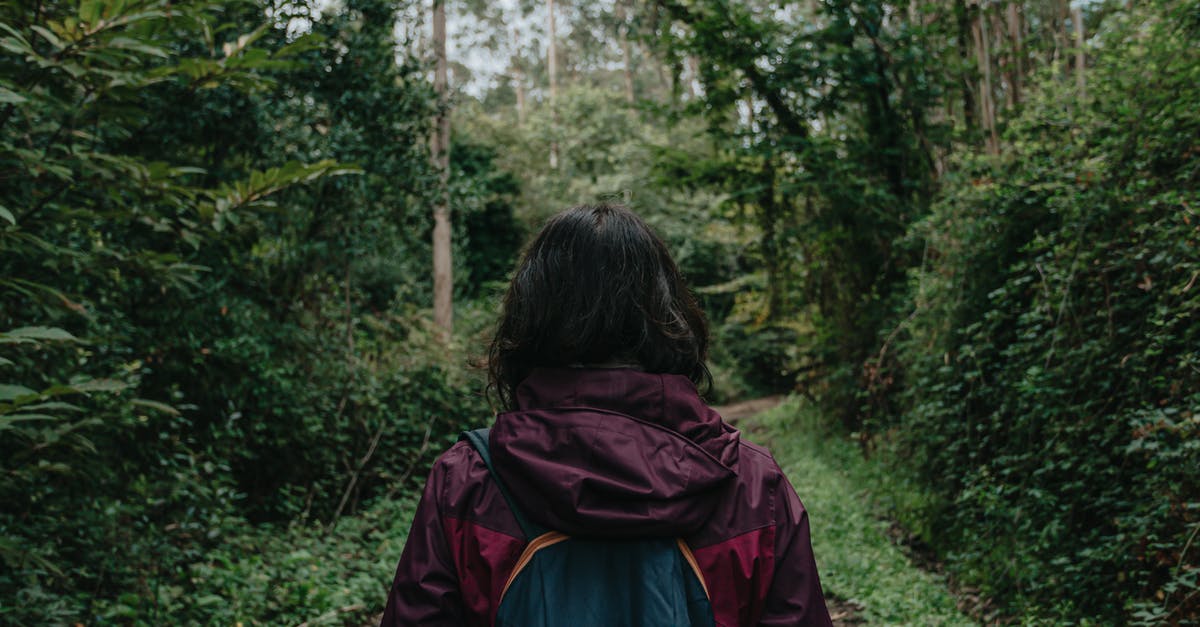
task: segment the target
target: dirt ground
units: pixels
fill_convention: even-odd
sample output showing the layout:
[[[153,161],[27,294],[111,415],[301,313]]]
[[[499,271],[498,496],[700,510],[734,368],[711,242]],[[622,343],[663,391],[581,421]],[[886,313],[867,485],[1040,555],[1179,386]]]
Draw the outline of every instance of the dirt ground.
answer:
[[[779,405],[785,398],[781,395],[773,395],[739,402],[727,405],[722,405],[713,407],[728,423],[733,424]]]

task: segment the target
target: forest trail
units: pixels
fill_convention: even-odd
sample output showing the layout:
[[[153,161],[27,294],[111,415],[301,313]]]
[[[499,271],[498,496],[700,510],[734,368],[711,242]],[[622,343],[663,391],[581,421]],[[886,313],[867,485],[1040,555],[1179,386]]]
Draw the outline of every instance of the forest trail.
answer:
[[[872,470],[850,441],[818,428],[815,411],[798,400],[772,396],[714,408],[731,422],[736,424],[749,439],[768,447],[792,482],[809,512],[813,545],[834,625],[974,625],[979,624],[956,609],[959,604],[942,576],[921,569],[889,538],[889,522],[881,519],[870,503],[877,483],[871,480]]]
[[[717,411],[725,421],[731,424],[735,424],[741,421],[758,415],[777,406],[783,402],[785,397],[781,395],[772,395],[745,400],[725,405],[712,406]]]

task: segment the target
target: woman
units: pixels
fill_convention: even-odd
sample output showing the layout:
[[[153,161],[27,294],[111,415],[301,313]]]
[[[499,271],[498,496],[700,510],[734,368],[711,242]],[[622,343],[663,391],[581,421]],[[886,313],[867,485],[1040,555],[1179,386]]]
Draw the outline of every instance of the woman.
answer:
[[[537,525],[577,537],[608,539],[675,537],[685,539],[705,584],[716,625],[830,625],[811,548],[806,510],[767,450],[746,442],[698,397],[697,386],[707,383],[707,326],[665,246],[644,221],[624,207],[603,205],[572,208],[552,218],[528,247],[504,299],[499,324],[489,352],[489,382],[504,408],[492,425],[489,448],[495,471],[520,509]],[[431,471],[392,585],[382,626],[488,625],[494,622],[501,593],[527,541],[480,454],[462,441],[440,457]]]

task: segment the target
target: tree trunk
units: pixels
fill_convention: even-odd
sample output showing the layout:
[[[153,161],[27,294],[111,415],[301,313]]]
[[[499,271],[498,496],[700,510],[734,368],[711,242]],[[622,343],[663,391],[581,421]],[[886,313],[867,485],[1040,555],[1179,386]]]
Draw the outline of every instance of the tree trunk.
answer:
[[[512,58],[512,69],[518,121],[518,126],[524,126],[526,117],[526,107],[525,76],[520,51],[520,39],[518,27],[514,26],[511,31],[514,44],[515,51]]]
[[[433,256],[433,291],[434,321],[444,341],[449,340],[453,325],[451,235],[448,181],[449,177],[450,123],[447,94],[448,89],[446,45],[445,0],[433,0],[433,41],[436,57],[435,79],[434,84],[438,99],[438,108],[432,152],[433,161],[439,173],[439,186],[434,207],[434,226],[432,238]]]
[[[970,55],[971,23],[969,12],[965,0],[955,0],[954,10],[958,31],[957,41],[959,55],[962,63],[961,92],[965,128],[969,132],[976,128],[974,88],[968,68]]]
[[[989,24],[992,31],[992,39],[998,47],[994,54],[998,68],[998,81],[1003,85],[1004,105],[1006,110],[1011,110],[1015,105],[1013,82],[1014,64],[1012,59],[1011,46],[1005,45],[1007,39],[1004,21],[998,10],[990,16]]]
[[[624,0],[619,0],[615,7],[615,16],[619,23],[618,33],[622,50],[624,88],[627,104],[633,104],[636,98],[634,89],[632,47],[629,38],[629,30],[627,22],[627,11]]]
[[[1069,0],[1060,0],[1056,4],[1057,13],[1055,25],[1054,40],[1055,42],[1053,60],[1056,63],[1062,60],[1065,56],[1070,36],[1067,30],[1067,22],[1069,15]]]
[[[689,101],[693,100],[697,97],[696,86],[699,82],[699,63],[698,58],[694,55],[690,55],[686,57],[688,76],[686,86],[686,91],[688,95]]]
[[[979,92],[980,106],[980,114],[984,129],[987,133],[987,148],[989,153],[994,155],[999,153],[998,137],[995,126],[995,109],[992,96],[991,61],[988,43],[988,29],[986,25],[986,17],[982,6],[977,6],[972,28],[976,46],[978,65],[980,76]]]
[[[1021,101],[1022,83],[1025,70],[1024,49],[1022,37],[1021,16],[1017,0],[1010,0],[1007,6],[1007,24],[1011,49],[1011,66],[1010,87],[1012,91],[1012,99],[1014,104],[1019,104]]]
[[[556,137],[558,124],[558,113],[556,108],[557,92],[557,46],[555,8],[555,0],[547,0],[549,16],[548,69],[549,91],[549,104],[551,109],[553,124],[549,158],[549,164],[552,169],[557,169],[559,148]]]
[[[1072,19],[1074,25],[1076,44],[1076,54],[1075,65],[1078,96],[1081,100],[1086,98],[1086,80],[1084,72],[1086,68],[1084,27],[1081,8],[1076,4],[1072,10]]]
[[[770,322],[780,318],[784,312],[784,294],[778,238],[779,207],[776,197],[776,174],[772,158],[769,154],[764,160],[761,175],[761,190],[759,195],[761,240],[761,245],[767,278],[767,313],[764,321]]]

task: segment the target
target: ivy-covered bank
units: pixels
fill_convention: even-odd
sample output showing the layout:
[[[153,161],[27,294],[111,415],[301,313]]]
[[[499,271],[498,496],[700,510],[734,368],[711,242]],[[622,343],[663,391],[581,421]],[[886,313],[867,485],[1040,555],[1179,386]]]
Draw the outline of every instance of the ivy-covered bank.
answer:
[[[1182,625],[1200,622],[1200,247],[1200,47],[1200,5],[1194,2],[1161,2],[1111,14],[1096,39],[1085,93],[1053,74],[1043,76],[1040,91],[1006,129],[1009,148],[1001,157],[962,156],[928,216],[913,227],[909,236],[923,247],[924,262],[909,273],[910,289],[897,311],[895,331],[881,332],[880,370],[867,377],[868,396],[875,401],[870,440],[899,467],[915,469],[935,498],[899,513],[903,522],[937,550],[953,573],[1011,608],[1035,609],[1049,620]]]

